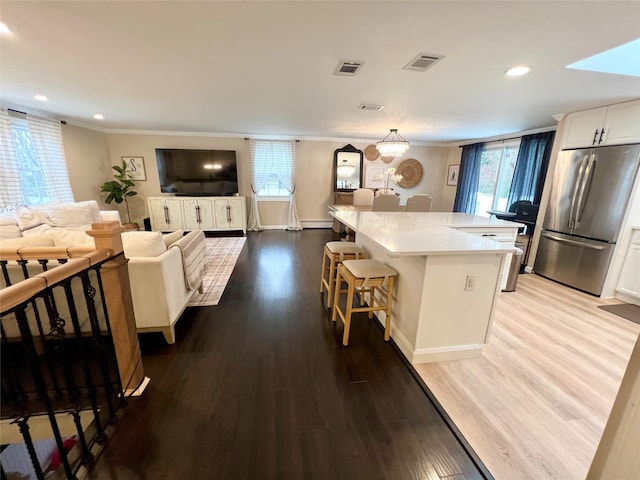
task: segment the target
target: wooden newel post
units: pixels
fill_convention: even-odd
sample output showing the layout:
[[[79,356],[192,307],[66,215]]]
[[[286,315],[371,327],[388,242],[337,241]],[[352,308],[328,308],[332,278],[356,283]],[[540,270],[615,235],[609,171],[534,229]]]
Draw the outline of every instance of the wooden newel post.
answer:
[[[116,222],[103,222],[92,224],[92,229],[85,232],[94,238],[96,249],[107,249],[112,251],[113,258],[101,266],[101,272],[106,304],[111,327],[122,385],[125,392],[136,389],[143,381],[144,375],[140,348],[136,331],[136,326],[131,296],[128,270],[127,266],[128,260],[124,257],[121,234],[125,229]]]

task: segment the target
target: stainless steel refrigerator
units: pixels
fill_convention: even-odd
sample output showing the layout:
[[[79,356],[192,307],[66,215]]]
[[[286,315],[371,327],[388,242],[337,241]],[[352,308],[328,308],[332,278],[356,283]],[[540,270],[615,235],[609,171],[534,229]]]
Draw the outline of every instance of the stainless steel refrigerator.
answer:
[[[558,158],[535,263],[534,270],[538,274],[595,295],[601,295],[605,279],[640,163],[640,144],[635,144],[562,151]]]

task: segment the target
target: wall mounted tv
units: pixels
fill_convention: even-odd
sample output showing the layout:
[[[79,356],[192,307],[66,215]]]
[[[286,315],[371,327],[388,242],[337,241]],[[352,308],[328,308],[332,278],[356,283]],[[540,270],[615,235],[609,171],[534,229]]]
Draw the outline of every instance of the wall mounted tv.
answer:
[[[236,151],[228,150],[165,149],[156,149],[156,155],[161,191],[165,193],[174,193],[181,196],[198,195],[208,195],[213,196],[238,194],[238,184],[236,162]]]

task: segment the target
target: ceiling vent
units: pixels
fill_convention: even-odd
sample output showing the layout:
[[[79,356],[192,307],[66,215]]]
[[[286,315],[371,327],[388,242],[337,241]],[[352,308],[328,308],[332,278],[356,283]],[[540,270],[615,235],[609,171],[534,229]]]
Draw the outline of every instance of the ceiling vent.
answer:
[[[341,61],[338,65],[334,73],[334,74],[339,75],[354,76],[360,69],[364,62],[360,61]]]
[[[402,69],[413,71],[424,71],[440,60],[445,57],[443,55],[439,55],[420,53],[406,65]]]
[[[363,104],[362,104],[358,106],[358,109],[363,110],[375,111],[379,111],[383,109],[384,105]]]

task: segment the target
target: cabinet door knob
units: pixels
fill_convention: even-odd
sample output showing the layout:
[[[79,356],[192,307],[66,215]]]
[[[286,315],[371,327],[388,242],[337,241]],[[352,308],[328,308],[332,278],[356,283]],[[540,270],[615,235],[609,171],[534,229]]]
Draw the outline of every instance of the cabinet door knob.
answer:
[[[597,140],[597,138],[599,131],[600,130],[596,129],[594,135],[592,143],[592,145],[595,145]]]

